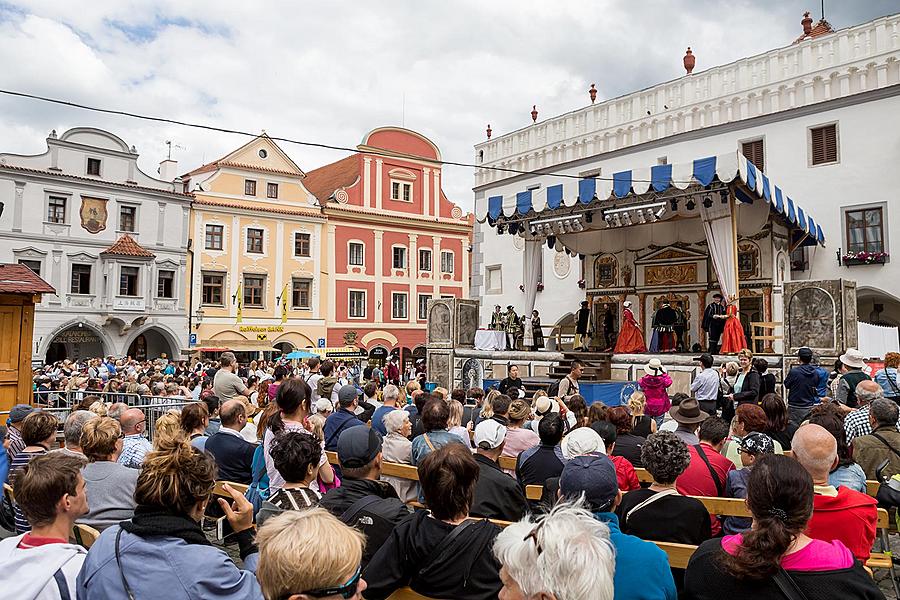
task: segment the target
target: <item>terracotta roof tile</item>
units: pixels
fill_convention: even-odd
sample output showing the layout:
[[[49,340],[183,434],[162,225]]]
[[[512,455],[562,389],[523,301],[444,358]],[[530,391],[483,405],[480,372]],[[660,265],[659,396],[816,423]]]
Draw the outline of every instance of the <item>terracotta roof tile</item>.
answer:
[[[308,172],[303,185],[323,204],[337,189],[349,187],[355,183],[359,177],[359,154],[353,154],[341,160]]]
[[[0,293],[15,294],[55,293],[55,289],[48,283],[26,266],[21,264],[0,264]]]
[[[793,43],[796,44],[808,39],[812,39],[824,35],[829,34],[834,32],[833,28],[825,19],[821,19],[813,26],[809,34],[804,34],[797,38]]]
[[[162,193],[185,198],[192,198],[191,194],[156,188],[152,188],[135,184],[110,181],[78,176],[61,172],[30,168],[7,164],[0,164],[0,169],[8,169],[22,172],[39,174],[75,180],[114,186],[122,188]]]
[[[133,238],[126,234],[120,237],[117,241],[108,248],[102,251],[100,255],[126,256],[144,258],[155,258],[155,254],[145,249]]]

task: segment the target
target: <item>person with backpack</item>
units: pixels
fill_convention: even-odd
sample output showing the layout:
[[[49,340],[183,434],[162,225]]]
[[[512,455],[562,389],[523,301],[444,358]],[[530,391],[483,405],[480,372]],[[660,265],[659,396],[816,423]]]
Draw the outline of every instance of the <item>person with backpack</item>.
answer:
[[[570,369],[570,373],[557,382],[551,383],[547,391],[547,395],[552,398],[557,397],[565,401],[568,397],[580,393],[578,381],[583,372],[585,364],[581,361],[576,359],[571,362]]]
[[[385,545],[395,526],[409,516],[410,510],[399,498],[394,488],[389,483],[380,481],[383,460],[382,451],[382,438],[377,432],[367,427],[353,427],[342,432],[337,443],[337,452],[342,474],[342,485],[327,492],[318,503],[346,524],[356,528],[365,534],[366,540],[362,561],[363,570],[377,551]]]

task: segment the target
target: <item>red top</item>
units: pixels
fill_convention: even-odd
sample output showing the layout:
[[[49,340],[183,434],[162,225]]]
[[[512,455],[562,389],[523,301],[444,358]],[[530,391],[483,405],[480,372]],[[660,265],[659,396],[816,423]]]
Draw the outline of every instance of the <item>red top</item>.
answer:
[[[690,459],[689,467],[676,479],[676,490],[683,495],[717,497],[719,493],[708,467],[700,457],[695,447],[689,446]],[[702,449],[713,468],[719,477],[724,492],[728,472],[736,468],[733,462],[715,450],[712,446],[705,442],[701,442]],[[717,535],[722,528],[716,515],[711,515],[712,535]]]
[[[877,524],[877,503],[874,498],[843,486],[839,486],[837,496],[830,496],[817,493],[814,497],[814,510],[806,532],[809,537],[826,541],[839,540],[848,547],[855,557],[864,562],[869,558],[876,534]]]
[[[609,456],[615,467],[619,489],[624,492],[635,490],[640,488],[640,484],[633,466],[624,456]]]
[[[19,542],[18,548],[23,549],[29,549],[45,545],[57,543],[67,543],[67,540],[55,538],[38,537],[34,536],[30,533],[26,533]]]

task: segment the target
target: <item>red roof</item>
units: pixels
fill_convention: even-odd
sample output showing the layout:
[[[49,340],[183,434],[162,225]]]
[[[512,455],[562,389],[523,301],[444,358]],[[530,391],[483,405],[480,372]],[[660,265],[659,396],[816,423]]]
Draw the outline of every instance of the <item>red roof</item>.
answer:
[[[145,258],[155,258],[155,254],[145,249],[133,238],[126,234],[118,239],[115,243],[99,254],[103,255],[126,256]]]
[[[359,154],[353,154],[341,160],[308,172],[303,182],[305,187],[322,203],[328,199],[336,189],[349,187],[355,183],[359,177]]]
[[[21,264],[0,264],[0,293],[17,294],[55,293],[55,289],[48,283],[26,266]]]
[[[796,39],[793,43],[796,44],[808,39],[819,37],[828,34],[835,32],[831,26],[825,19],[820,19],[812,28],[809,34],[805,33]]]

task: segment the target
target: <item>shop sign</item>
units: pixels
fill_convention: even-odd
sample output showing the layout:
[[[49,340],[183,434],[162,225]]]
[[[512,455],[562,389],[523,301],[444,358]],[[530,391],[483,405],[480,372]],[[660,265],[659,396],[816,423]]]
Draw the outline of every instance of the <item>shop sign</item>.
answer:
[[[54,342],[63,343],[81,344],[100,343],[100,337],[90,330],[75,329],[62,332],[54,338]]]
[[[263,326],[243,325],[239,327],[239,332],[247,332],[258,333],[275,332],[279,333],[284,332],[284,326],[279,325],[273,326]]]

